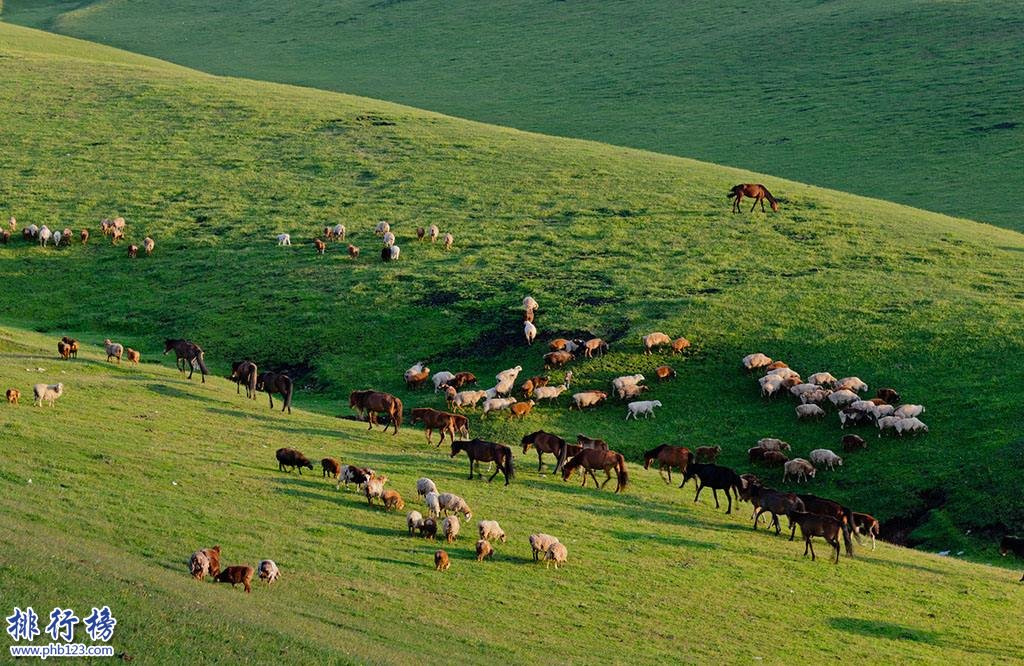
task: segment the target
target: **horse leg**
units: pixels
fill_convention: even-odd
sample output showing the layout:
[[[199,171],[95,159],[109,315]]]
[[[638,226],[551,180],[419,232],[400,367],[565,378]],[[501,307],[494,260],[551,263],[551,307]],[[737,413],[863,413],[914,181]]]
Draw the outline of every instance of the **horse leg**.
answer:
[[[271,409],[275,408],[274,407],[272,394],[269,390],[268,392],[269,404]]]
[[[542,459],[543,453],[538,450],[538,473],[540,473],[541,472],[543,468],[543,464]]]
[[[720,508],[719,499],[718,501],[717,494],[717,488],[713,487],[712,486],[713,494],[715,501],[716,508]]]
[[[832,546],[835,551],[835,564],[839,564],[840,554],[840,547],[838,537],[834,537],[830,542]]]
[[[761,515],[765,510],[764,508],[760,508],[756,510],[756,512],[753,521],[753,529],[756,531],[759,520]]]
[[[698,483],[698,485],[694,501],[695,503],[699,501],[699,496],[703,488],[703,483]]]
[[[467,450],[467,454],[469,458],[469,472],[470,470],[469,480],[472,480],[474,475],[474,460],[472,456],[468,454]]]
[[[611,475],[610,468],[605,467],[604,470],[606,474],[606,479],[603,483],[602,482],[600,487],[603,489],[608,482],[609,482],[611,478]],[[595,478],[595,482],[596,484],[596,480]]]
[[[816,561],[816,555],[813,548],[813,544],[810,537],[807,538],[807,543],[810,549],[810,550],[812,557],[812,561]]]
[[[503,471],[500,460],[495,460],[495,470],[489,478],[487,483],[491,483],[498,473],[499,471]]]
[[[731,514],[732,500],[732,496],[729,492],[729,488],[726,488],[726,495],[728,502],[728,507],[726,513],[726,515]]]

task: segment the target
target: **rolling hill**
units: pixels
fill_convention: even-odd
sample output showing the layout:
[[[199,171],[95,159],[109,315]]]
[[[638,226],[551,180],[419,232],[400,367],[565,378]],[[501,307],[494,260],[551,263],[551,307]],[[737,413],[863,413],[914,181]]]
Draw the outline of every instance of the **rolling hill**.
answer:
[[[444,404],[433,394],[405,392],[401,371],[421,359],[435,369],[471,370],[484,379],[519,363],[527,374],[540,373],[543,345],[522,345],[517,304],[527,291],[541,302],[538,324],[544,341],[558,334],[592,332],[611,341],[612,354],[574,365],[574,389],[604,387],[617,374],[649,371],[662,360],[642,356],[638,336],[658,328],[693,340],[694,354],[671,360],[681,376],[648,394],[666,405],[654,420],[627,424],[617,403],[587,414],[540,406],[525,423],[473,419],[474,432],[512,443],[535,428],[602,436],[633,460],[656,443],[721,444],[724,463],[746,469],[745,449],[762,436],[781,436],[803,454],[820,446],[837,449],[840,431],[835,421],[797,425],[789,402],[764,403],[738,365],[743,354],[761,350],[806,372],[824,369],[899,388],[907,401],[928,405],[929,436],[901,441],[877,440],[835,474],[821,475],[813,487],[884,520],[894,539],[983,559],[993,556],[992,537],[1024,527],[1024,500],[1014,491],[1024,450],[1017,421],[1023,370],[1014,360],[1024,341],[1022,235],[887,203],[678,158],[482,125],[373,100],[267,83],[215,77],[87,43],[2,24],[0,31],[0,148],[8,157],[0,167],[0,212],[28,223],[93,228],[93,243],[59,249],[35,247],[18,239],[0,250],[5,283],[0,300],[6,325],[75,336],[92,346],[111,336],[155,358],[166,336],[200,341],[219,375],[233,358],[252,357],[264,368],[289,369],[299,380],[299,403],[329,414],[348,414],[347,391],[368,386],[401,394],[407,406]],[[764,180],[783,200],[780,214],[731,214],[725,193],[732,182]],[[154,257],[132,261],[97,235],[98,219],[119,213],[129,219],[129,242],[151,235],[158,241]],[[365,256],[353,263],[337,243],[319,258],[308,243],[324,224],[344,221]],[[372,228],[379,219],[391,220],[404,252],[399,263],[380,264]],[[414,228],[434,223],[456,235],[454,251],[414,241]],[[292,248],[277,248],[273,237],[286,230],[295,239]]]
[[[302,3],[244,0],[226,5],[209,2],[6,0],[2,19],[101,42],[220,74],[278,81],[387,99],[458,116],[556,135],[585,138],[737,166],[1019,229],[1024,220],[1007,198],[1024,189],[1024,123],[1019,102],[1024,21],[1014,1],[954,3],[931,0],[866,0],[850,4],[812,0],[759,2],[601,2],[425,0],[348,0]]]

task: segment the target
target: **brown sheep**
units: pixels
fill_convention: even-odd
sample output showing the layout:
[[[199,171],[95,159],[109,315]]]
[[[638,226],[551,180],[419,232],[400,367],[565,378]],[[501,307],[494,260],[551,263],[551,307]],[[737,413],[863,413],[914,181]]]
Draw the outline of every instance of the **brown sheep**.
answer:
[[[514,403],[509,407],[510,419],[517,417],[523,420],[527,414],[528,415],[535,403],[532,399],[527,401]]]
[[[276,457],[279,462],[279,471],[286,471],[284,467],[290,467],[298,470],[299,474],[302,474],[301,469],[305,467],[311,470],[314,469],[313,464],[300,452],[291,448],[283,447],[276,450]]]
[[[321,239],[317,238],[313,240],[313,244],[316,250],[318,255],[324,255],[326,248],[326,244]]]
[[[901,401],[900,393],[891,388],[879,388],[875,396],[888,404],[895,405]]]
[[[861,437],[854,434],[849,434],[842,437],[841,441],[844,451],[848,452],[860,449],[868,449],[867,442]]]
[[[450,560],[448,554],[443,550],[437,550],[434,555],[435,569],[438,571],[447,571],[450,566]]]
[[[61,359],[68,360],[71,354],[71,346],[63,340],[57,342],[57,347],[58,353]]]
[[[583,346],[583,355],[587,358],[593,358],[594,353],[597,352],[599,356],[608,352],[609,344],[600,338],[593,338],[586,341]]]
[[[424,239],[426,232],[425,228],[421,226],[417,228],[417,238],[420,242]]]
[[[138,251],[139,249],[137,245],[131,244],[128,249],[128,258],[137,258]]]
[[[682,353],[685,350],[691,346],[691,342],[684,337],[679,337],[672,341],[671,346],[673,353],[676,354]]]
[[[481,562],[485,559],[493,559],[494,550],[490,543],[486,539],[481,539],[476,542],[476,557],[477,561]]]
[[[523,310],[523,321],[532,323],[535,319],[535,315],[534,311],[530,309]]]
[[[659,381],[665,381],[669,379],[675,378],[677,375],[675,370],[669,366],[665,365],[655,368],[655,374]]]
[[[0,243],[7,245],[9,242],[11,236],[11,232],[7,230],[3,230],[0,234]]]
[[[769,466],[780,466],[789,461],[789,458],[784,454],[779,451],[766,451],[763,455],[763,463]]]
[[[349,243],[347,250],[348,254],[352,260],[358,259],[360,250],[359,248]]]
[[[401,496],[396,490],[385,490],[382,495],[385,511],[394,510],[403,510],[405,505]]]
[[[215,577],[216,582],[224,582],[231,583],[233,589],[236,584],[243,584],[246,593],[251,593],[251,582],[255,571],[253,567],[249,566],[232,566],[227,568]]]
[[[140,352],[137,351],[130,348],[126,348],[125,353],[128,361],[137,366],[140,362],[141,356]]]
[[[437,528],[436,520],[433,518],[425,518],[419,527],[420,536],[426,539],[434,540],[436,536]]]
[[[20,391],[15,388],[11,388],[6,390],[6,399],[9,404],[18,405],[20,398]]]
[[[341,470],[341,462],[335,458],[328,457],[321,459],[322,475],[323,478],[330,477],[336,479],[336,480],[340,478]]]
[[[695,454],[698,461],[703,460],[708,463],[715,463],[721,451],[721,447],[716,445],[712,447],[707,446],[703,447],[697,447],[695,450]]]
[[[525,397],[531,397],[535,389],[541,387],[548,386],[550,379],[548,376],[536,376],[532,377],[522,384],[521,389]]]
[[[673,344],[671,338],[663,332],[655,332],[641,337],[644,348],[644,353],[648,355],[651,354],[656,347]]]
[[[763,369],[766,372],[777,369],[786,368],[790,368],[785,362],[779,361],[775,361],[763,367]]]
[[[549,347],[550,351],[561,351],[565,350],[570,341],[564,338],[556,338],[549,343]]]
[[[767,452],[767,450],[759,446],[748,449],[748,459],[750,463],[760,462],[764,462],[764,457]]]
[[[575,358],[574,354],[564,351],[558,351],[545,354],[543,358],[544,364],[544,369],[558,368],[562,367]]]
[[[147,236],[143,241],[143,247],[146,255],[148,256],[152,255],[155,246],[155,242],[152,238]]]
[[[87,245],[89,238],[89,233],[88,229],[82,229],[80,232],[80,239],[83,245]]]

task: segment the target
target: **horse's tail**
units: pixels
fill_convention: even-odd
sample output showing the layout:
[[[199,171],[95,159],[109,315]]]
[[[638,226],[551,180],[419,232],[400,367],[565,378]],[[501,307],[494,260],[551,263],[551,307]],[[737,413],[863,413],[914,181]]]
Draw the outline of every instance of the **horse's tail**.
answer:
[[[256,393],[257,379],[257,373],[255,365],[251,371],[248,378],[247,382],[247,386],[250,391],[254,394]]]
[[[559,472],[564,466],[566,462],[568,449],[568,444],[564,442],[560,445],[555,468],[554,469],[554,473]]]
[[[504,473],[506,480],[510,480],[513,478],[514,474],[513,455],[510,447],[505,447],[504,454],[505,452],[505,460]]]
[[[401,425],[403,416],[403,402],[395,396],[393,406],[393,414],[391,415],[395,426],[395,433],[397,434],[398,429]]]
[[[285,376],[286,382],[285,391],[283,395],[284,401],[283,409],[287,409],[290,413],[294,384],[290,377]]]
[[[209,373],[204,361],[204,353],[200,352],[195,358],[195,360],[198,365],[200,370],[203,375],[208,375]]]
[[[624,490],[628,483],[628,473],[626,469],[624,456],[621,454],[616,454],[617,479],[618,485],[620,490]]]

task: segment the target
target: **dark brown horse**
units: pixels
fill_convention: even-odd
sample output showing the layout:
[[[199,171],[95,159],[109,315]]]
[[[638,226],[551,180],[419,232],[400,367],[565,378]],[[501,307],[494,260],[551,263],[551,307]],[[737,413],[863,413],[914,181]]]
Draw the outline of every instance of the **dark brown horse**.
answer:
[[[763,184],[740,184],[733,187],[727,197],[734,199],[732,207],[732,212],[740,212],[740,202],[745,197],[754,199],[754,204],[751,209],[752,213],[757,206],[759,202],[761,206],[762,212],[766,212],[764,205],[764,199],[768,200],[773,211],[777,212],[779,208],[778,202],[771,194]]]
[[[567,444],[565,440],[553,434],[540,430],[523,437],[521,441],[523,448],[523,454],[526,454],[532,445],[536,450],[538,455],[538,472],[543,470],[543,453],[553,454],[556,459],[556,465],[552,473],[557,473],[567,458],[573,456],[581,450],[579,446]]]
[[[428,444],[432,444],[432,434],[433,430],[438,430],[442,433],[437,446],[438,448],[443,442],[447,433],[450,437],[450,441],[454,442],[455,429],[455,422],[454,415],[430,408],[414,408],[411,413],[411,424],[415,424],[422,421],[425,427],[425,432]]]
[[[803,502],[807,511],[814,514],[832,517],[841,527],[846,552],[849,557],[854,557],[853,541],[851,537],[854,522],[852,512],[849,508],[845,507],[834,501],[819,497],[812,494],[797,494]],[[791,542],[795,535],[795,525],[791,531]]]
[[[293,390],[293,382],[289,376],[283,373],[265,372],[258,375],[256,382],[256,389],[267,392],[269,399],[270,408],[273,409],[273,393],[280,393],[283,401],[282,410],[283,413],[286,409],[290,415]]]
[[[488,482],[492,481],[499,471],[504,475],[506,487],[514,475],[512,448],[505,445],[478,439],[467,441],[453,441],[451,447],[451,457],[455,457],[460,451],[465,451],[469,459],[470,475],[468,479],[472,480],[474,476],[474,466],[477,465],[476,474],[481,478],[478,467],[478,462],[496,462],[496,468],[493,474],[489,477]]]
[[[617,475],[617,484],[615,492],[617,493],[625,489],[628,483],[628,474],[626,469],[624,456],[614,451],[594,449],[584,449],[566,462],[562,469],[563,481],[568,479],[575,469],[582,468],[583,482],[582,486],[585,487],[588,472],[597,487],[603,488],[611,479],[611,470],[615,468]],[[600,469],[604,471],[607,477],[605,481],[599,485],[593,470]]]
[[[247,391],[247,398],[255,400],[257,392],[257,385],[258,369],[256,364],[248,360],[235,362],[232,365],[232,372],[229,379],[236,383],[236,394],[239,394],[241,385],[245,384]]]
[[[809,549],[812,556],[812,561],[816,559],[812,543],[812,537],[820,536],[826,540],[835,551],[835,563],[838,564],[840,557],[840,546],[838,536],[842,529],[841,524],[836,520],[828,516],[798,511],[789,511],[787,515],[790,521],[794,526],[799,525],[805,541],[805,557]]]
[[[682,475],[686,469],[694,460],[694,454],[686,447],[678,447],[664,444],[644,453],[644,469],[649,469],[652,462],[656,460],[659,464],[659,474],[667,484],[672,482],[671,475],[673,467],[677,467]],[[668,479],[665,481],[664,470],[668,468]]]
[[[197,345],[190,341],[182,339],[165,339],[165,347],[164,356],[172,350],[176,352],[176,366],[183,375],[186,365],[189,369],[189,373],[188,378],[191,379],[195,369],[200,369],[202,377],[202,383],[205,383],[205,377],[209,372],[205,365],[204,358],[204,351]]]
[[[759,484],[751,484],[748,488],[746,493],[741,493],[755,506],[755,513],[753,519],[753,529],[756,530],[759,521],[763,513],[770,513],[772,518],[769,527],[775,526],[777,536],[782,532],[778,516],[785,515],[792,511],[804,511],[804,504],[795,494],[776,491],[772,489],[763,487]]]
[[[701,491],[706,487],[711,487],[716,504],[716,508],[720,508],[717,492],[718,489],[724,489],[728,503],[727,515],[731,513],[733,493],[739,500],[741,491],[747,487],[747,481],[730,468],[713,464],[691,463],[684,472],[684,479],[680,486],[681,489],[689,479],[697,477],[697,491],[693,502],[698,502]]]
[[[391,424],[394,428],[393,434],[397,435],[402,421],[403,405],[400,399],[388,393],[373,391],[351,391],[350,396],[350,406],[355,409],[361,414],[366,413],[368,422],[368,430],[378,423],[376,415],[380,413],[387,415]],[[384,424],[384,431],[388,429],[388,424]]]

